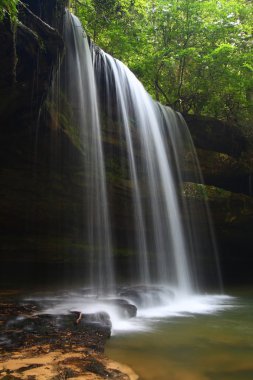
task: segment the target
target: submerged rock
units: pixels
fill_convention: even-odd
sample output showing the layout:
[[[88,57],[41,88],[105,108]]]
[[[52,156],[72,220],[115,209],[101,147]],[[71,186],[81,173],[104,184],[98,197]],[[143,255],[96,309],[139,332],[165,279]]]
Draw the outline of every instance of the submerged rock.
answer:
[[[105,328],[108,332],[108,336],[110,336],[109,330],[111,329],[112,325],[110,318],[110,316],[107,312],[101,311],[99,312],[88,314],[84,314],[81,316],[80,323],[79,321],[80,326],[85,325],[96,324]]]
[[[125,298],[131,302],[138,307],[143,307],[156,306],[164,304],[165,298],[168,304],[169,299],[173,299],[174,295],[173,291],[167,288],[165,290],[163,287],[148,285],[150,286],[138,285],[140,286],[135,286],[127,288],[123,288],[120,292],[120,296]]]
[[[125,299],[118,298],[116,299],[103,300],[103,304],[104,303],[114,306],[120,318],[126,319],[136,317],[137,313],[137,307],[134,305],[130,303]]]

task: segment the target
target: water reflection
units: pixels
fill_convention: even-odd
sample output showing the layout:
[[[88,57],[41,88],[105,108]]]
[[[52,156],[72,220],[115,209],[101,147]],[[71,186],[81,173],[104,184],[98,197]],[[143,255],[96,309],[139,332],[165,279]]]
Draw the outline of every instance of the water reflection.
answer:
[[[236,298],[234,308],[221,311],[217,314],[201,315],[193,315],[187,318],[176,317],[156,322],[155,329],[151,332],[112,337],[107,347],[107,354],[114,359],[124,362],[133,367],[143,380],[253,380],[253,321],[252,317],[253,307],[252,297]]]

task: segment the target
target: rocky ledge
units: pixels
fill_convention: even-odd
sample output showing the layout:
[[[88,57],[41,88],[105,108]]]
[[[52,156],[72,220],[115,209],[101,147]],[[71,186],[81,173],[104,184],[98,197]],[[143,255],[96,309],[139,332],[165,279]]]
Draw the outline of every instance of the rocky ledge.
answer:
[[[137,380],[138,376],[128,367],[112,361],[105,357],[104,352],[105,344],[111,333],[111,324],[109,315],[103,312],[87,315],[76,312],[63,315],[40,314],[40,306],[35,302],[23,302],[15,300],[8,294],[0,296],[0,380],[13,380],[17,379],[32,380],[41,379],[60,380],[69,378],[97,380],[104,379],[129,380]]]

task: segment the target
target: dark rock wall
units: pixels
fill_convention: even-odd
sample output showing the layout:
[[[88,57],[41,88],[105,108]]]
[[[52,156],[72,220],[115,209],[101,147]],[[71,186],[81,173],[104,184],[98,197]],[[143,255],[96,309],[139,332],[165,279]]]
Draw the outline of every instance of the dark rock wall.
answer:
[[[189,127],[191,134],[196,146],[203,149],[213,151],[222,152],[234,157],[240,157],[242,153],[247,150],[248,144],[247,140],[243,134],[237,126],[228,124],[228,123],[211,118],[204,117],[192,115],[184,115]]]
[[[79,173],[82,157],[68,136],[63,131],[53,128],[52,118],[43,111],[42,105],[46,99],[51,85],[53,68],[58,66],[58,61],[65,50],[61,34],[63,17],[66,0],[32,0],[19,5],[18,22],[13,26],[7,18],[0,25],[0,68],[0,190],[0,277],[12,279],[19,275],[44,278],[48,264],[69,261],[69,252],[80,252],[77,224],[82,228],[82,218],[79,222],[83,188]]]
[[[85,263],[89,249],[83,233],[87,222],[83,194],[87,185],[83,168],[83,156],[80,151],[77,138],[67,114],[61,116],[59,121],[50,108],[50,100],[46,101],[52,79],[52,72],[64,50],[61,32],[65,4],[65,0],[26,0],[19,10],[19,22],[12,26],[7,18],[0,26],[0,211],[0,275],[3,282],[18,280],[20,276],[26,279],[44,279],[51,274],[55,279],[71,272],[73,276],[79,274],[75,271],[83,262],[81,275],[85,275]],[[188,116],[187,120],[197,149],[207,188],[221,255],[222,269],[227,282],[235,283],[251,280],[252,254],[253,207],[252,198],[253,159],[248,142],[238,130],[221,122]],[[116,131],[117,125],[112,122],[108,132],[104,137],[104,144],[106,155],[106,166],[109,179],[110,208],[113,219],[113,228],[116,260],[121,267],[130,265],[136,242],[134,240],[131,186],[127,173],[127,167],[122,171],[122,151]],[[188,187],[187,196],[191,201],[196,211],[203,200],[196,197],[196,187]],[[184,174],[186,181],[191,181],[193,163],[190,156],[185,159]]]
[[[217,238],[223,276],[226,283],[239,284],[247,282],[252,283],[252,277],[251,270],[253,263],[253,190],[253,156],[252,143],[251,139],[245,137],[242,128],[224,123],[213,119],[208,119],[192,116],[186,116],[186,118],[193,140],[196,147],[206,189],[208,196],[209,204]],[[185,161],[185,167],[184,167],[186,179],[191,178],[193,165],[192,158],[188,157]],[[193,204],[192,210],[198,210],[198,203],[200,199],[197,200],[194,191],[190,191]],[[196,186],[191,187],[196,190]]]
[[[1,50],[0,57],[1,69],[0,84],[0,90],[1,104],[0,108],[1,128],[3,130],[16,128],[20,130],[38,119],[39,110],[43,101],[45,98],[52,79],[52,69],[59,55],[63,49],[63,42],[59,32],[40,19],[37,15],[31,12],[29,7],[22,3],[19,6],[18,22],[12,26],[7,18],[0,25]],[[61,24],[62,14],[57,17],[57,23]],[[54,10],[53,3],[52,10]]]

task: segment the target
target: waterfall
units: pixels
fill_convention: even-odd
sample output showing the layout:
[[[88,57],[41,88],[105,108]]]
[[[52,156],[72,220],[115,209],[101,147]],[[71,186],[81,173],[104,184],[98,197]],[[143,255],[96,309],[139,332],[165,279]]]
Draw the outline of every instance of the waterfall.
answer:
[[[85,211],[87,218],[87,230],[83,232],[87,239],[90,254],[89,265],[89,286],[99,294],[116,293],[116,279],[114,253],[114,242],[112,232],[113,221],[109,211],[108,190],[108,180],[106,172],[106,157],[103,141],[103,130],[117,128],[118,144],[127,162],[124,168],[131,186],[131,206],[133,210],[133,236],[135,253],[133,273],[127,278],[127,284],[143,286],[171,286],[176,288],[183,294],[192,294],[197,287],[199,270],[195,258],[203,247],[200,243],[201,239],[195,230],[193,218],[187,224],[181,216],[190,209],[182,199],[183,185],[182,167],[183,157],[189,149],[193,151],[191,140],[185,123],[181,115],[154,101],[131,71],[122,63],[89,43],[78,19],[67,12],[64,33],[66,52],[63,68],[64,80],[63,90],[73,113],[73,118],[80,129],[84,159],[84,170],[86,174]],[[215,251],[212,231],[208,237],[208,245]],[[123,169],[122,157],[118,157],[118,161]]]
[[[108,293],[113,291],[115,282],[112,258],[112,252],[111,231],[109,219],[107,194],[102,139],[101,125],[94,72],[87,38],[84,34],[80,21],[73,15],[67,12],[65,21],[64,36],[66,47],[66,54],[64,62],[64,78],[65,86],[64,90],[68,100],[73,110],[75,121],[81,132],[82,145],[84,156],[84,168],[86,176],[86,180],[89,184],[84,195],[86,198],[86,223],[89,227],[86,232],[90,255],[89,286],[98,293],[104,292]]]
[[[152,282],[159,283],[174,283],[184,291],[190,291],[192,286],[190,273],[188,268],[186,246],[183,228],[180,217],[179,203],[174,175],[168,150],[164,126],[169,129],[173,127],[171,120],[165,120],[162,116],[162,107],[153,101],[142,85],[128,68],[120,62],[100,50],[94,57],[98,60],[96,67],[99,77],[102,77],[101,71],[103,70],[106,77],[105,83],[107,95],[107,114],[111,113],[109,109],[115,108],[126,143],[127,149],[127,155],[129,163],[131,180],[133,184],[133,196],[135,207],[135,219],[136,233],[138,237],[139,281],[145,284]],[[140,180],[138,176],[132,133],[133,128],[138,133],[141,144],[141,161],[138,165],[140,172],[146,173],[145,186],[149,198],[151,213],[149,220],[152,226],[152,236],[154,240],[154,266],[151,273],[149,253],[146,222],[144,216],[144,207],[140,193]],[[111,103],[110,91],[114,86],[115,97]]]

